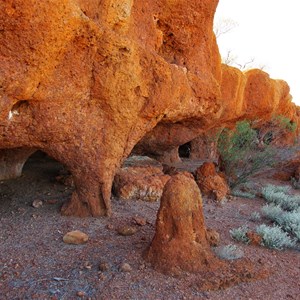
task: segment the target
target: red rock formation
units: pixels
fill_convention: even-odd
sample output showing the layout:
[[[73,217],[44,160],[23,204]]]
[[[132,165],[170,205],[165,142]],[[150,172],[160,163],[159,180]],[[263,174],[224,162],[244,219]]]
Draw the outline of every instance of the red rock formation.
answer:
[[[196,181],[202,193],[206,194],[207,195],[213,195],[214,198],[219,201],[225,198],[227,194],[228,194],[230,190],[226,181],[223,174],[221,173],[217,173],[214,163],[206,162],[200,167],[196,170]]]
[[[195,272],[201,270],[214,269],[218,262],[210,249],[210,247],[207,235],[202,208],[202,200],[200,192],[192,176],[187,173],[181,173],[172,177],[166,185],[163,193],[156,223],[156,232],[149,249],[146,255],[146,259],[151,262],[155,268],[165,273],[177,274],[183,271]]]
[[[146,201],[157,201],[161,198],[163,191],[164,186],[170,178],[170,176],[163,173],[163,166],[156,161],[148,158],[140,157],[133,156],[126,160],[124,166],[119,170],[118,170],[114,179],[113,188],[114,192],[119,199],[127,200],[136,199]]]
[[[196,118],[210,122],[216,117],[220,106],[218,100],[220,93],[218,83],[221,73],[220,58],[212,28],[217,0],[166,1],[98,0],[51,0],[40,1],[32,0],[10,0],[0,2],[0,87],[0,149],[32,147],[42,150],[65,165],[72,172],[76,189],[71,200],[63,209],[63,214],[84,216],[109,214],[111,210],[110,197],[112,182],[116,170],[138,141],[160,122],[167,123],[182,122]],[[193,127],[193,120],[188,127]]]
[[[209,155],[203,153],[216,153],[216,144],[214,145],[208,141],[214,139],[218,131],[225,127],[234,127],[236,122],[245,119],[256,121],[256,127],[261,129],[266,132],[272,129],[272,120],[274,116],[283,116],[289,119],[293,122],[299,125],[299,109],[295,104],[291,102],[291,97],[287,83],[282,80],[277,80],[271,79],[267,73],[261,70],[255,69],[244,72],[236,68],[225,65],[222,65],[222,78],[221,82],[222,102],[222,112],[218,121],[213,125],[212,129],[203,132],[196,127],[187,133],[183,130],[181,136],[178,132],[174,138],[169,140],[168,148],[168,152],[173,146],[175,150],[180,143],[185,143],[191,140],[191,158],[198,159],[207,159]],[[286,144],[291,145],[295,141],[295,132],[286,132],[278,138],[279,140],[277,144],[282,145]],[[172,132],[175,125],[170,125],[170,128],[165,128],[163,133],[161,129],[160,135],[173,136]],[[153,140],[157,132],[150,132],[146,137]],[[145,149],[150,149],[153,154],[154,151],[149,143]],[[162,146],[160,146],[158,153],[162,153]],[[152,145],[156,144],[152,141]]]

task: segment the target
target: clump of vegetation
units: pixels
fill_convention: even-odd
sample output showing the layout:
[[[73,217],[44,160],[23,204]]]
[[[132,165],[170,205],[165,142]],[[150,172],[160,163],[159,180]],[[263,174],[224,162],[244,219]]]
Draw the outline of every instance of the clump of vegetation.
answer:
[[[296,149],[276,149],[272,144],[291,132],[296,132],[297,124],[286,117],[281,115],[274,116],[264,127],[259,128],[259,122],[257,121],[250,122],[246,120],[239,122],[237,122],[235,128],[232,130],[226,128],[218,134],[218,139],[217,146],[220,157],[220,169],[226,173],[231,188],[246,182],[249,177],[267,167],[273,166],[275,161],[280,161],[280,159],[285,159],[293,153]],[[255,129],[251,127],[255,125]]]
[[[274,157],[275,153],[273,148],[269,147],[258,148],[258,142],[257,131],[251,128],[251,125],[249,121],[241,121],[236,124],[236,128],[234,130],[224,129],[221,133],[218,140],[218,149],[220,156],[220,168],[226,172],[230,186],[233,188],[239,184],[246,182],[247,178],[259,171],[263,168],[272,165],[274,161]]]
[[[250,216],[250,220],[254,222],[259,221],[261,218],[261,216],[259,212],[253,212]]]
[[[232,190],[231,193],[234,196],[243,198],[254,199],[256,197],[255,194],[253,194],[249,192],[245,191],[240,191],[242,190],[236,188]]]
[[[271,227],[264,224],[261,225],[260,225],[256,228],[256,232],[262,237],[262,245],[268,248],[279,250],[283,250],[285,248],[291,248],[295,246],[295,240],[291,239],[287,232],[283,231],[279,226],[273,226]]]
[[[288,232],[296,237],[299,242],[300,240],[300,208],[290,212],[288,211],[284,211],[280,206],[272,205],[266,205],[262,208],[262,212],[264,216],[278,225],[285,231]]]
[[[215,249],[215,252],[218,257],[222,259],[231,260],[239,259],[243,257],[244,255],[244,254],[243,250],[242,250],[235,245],[231,244],[229,244],[229,245]]]
[[[250,242],[249,238],[247,237],[247,233],[249,230],[250,229],[246,226],[243,226],[235,229],[231,229],[230,232],[231,237],[235,240],[247,244]]]
[[[291,183],[293,187],[293,188],[298,189],[300,189],[300,183],[296,178],[292,177],[291,179]]]
[[[300,206],[300,197],[289,194],[290,188],[287,186],[280,186],[268,185],[262,189],[262,194],[264,198],[269,204],[273,204],[279,206],[284,210],[292,211],[298,209]]]

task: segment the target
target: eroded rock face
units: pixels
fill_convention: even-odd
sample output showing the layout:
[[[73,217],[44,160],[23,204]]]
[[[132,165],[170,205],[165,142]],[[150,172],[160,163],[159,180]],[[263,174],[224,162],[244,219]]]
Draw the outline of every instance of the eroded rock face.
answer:
[[[0,150],[0,180],[12,179],[21,176],[23,167],[28,158],[36,151],[35,149],[27,148],[18,148],[16,149],[10,149]]]
[[[126,200],[132,200],[132,199],[152,202],[160,200],[162,195],[164,186],[170,178],[170,176],[163,173],[163,166],[156,161],[152,159],[145,157],[132,156],[125,161],[125,165],[119,170],[118,170],[114,179],[113,188],[114,192],[119,199]]]
[[[225,176],[220,173],[217,172],[214,163],[206,162],[200,167],[196,170],[196,181],[201,191],[202,192],[207,195],[212,195],[216,200],[220,201],[226,197],[230,190],[226,181]]]
[[[110,197],[113,178],[116,170],[138,141],[159,123],[166,124],[191,120],[196,117],[198,121],[186,122],[191,129],[195,123],[209,123],[218,117],[219,108],[221,69],[220,58],[212,28],[217,0],[168,1],[164,0],[144,1],[122,0],[47,0],[43,1],[29,0],[10,0],[0,2],[0,126],[0,148],[32,147],[42,150],[65,165],[72,173],[76,189],[71,200],[62,210],[64,214],[84,216],[109,214],[111,210]]]
[[[141,153],[151,153],[153,157],[157,158],[164,162],[163,152],[171,152],[179,146],[191,141],[192,149],[191,154],[193,159],[205,158],[209,155],[203,153],[216,153],[216,147],[208,141],[214,137],[216,132],[225,127],[234,127],[237,121],[245,119],[252,120],[256,120],[258,127],[270,121],[274,115],[281,115],[289,118],[292,122],[299,123],[299,108],[292,102],[288,84],[284,81],[271,79],[267,73],[259,69],[255,69],[244,72],[236,68],[222,64],[220,84],[221,92],[221,107],[218,113],[218,121],[212,123],[204,118],[196,118],[188,121],[172,123],[160,123],[142,139],[135,148]]]
[[[202,208],[202,200],[200,191],[191,174],[187,173],[180,173],[171,177],[165,187],[161,201],[161,205],[158,214],[156,224],[156,231],[150,247],[146,255],[146,259],[151,262],[154,267],[160,271],[166,273],[177,274],[183,271],[195,272],[200,270],[213,269],[215,264],[217,264],[217,260],[211,251],[206,230]]]

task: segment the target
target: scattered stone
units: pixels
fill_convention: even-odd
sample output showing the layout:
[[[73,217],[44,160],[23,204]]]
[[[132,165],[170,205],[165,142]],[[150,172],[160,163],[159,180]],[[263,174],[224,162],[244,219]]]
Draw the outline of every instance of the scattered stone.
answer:
[[[63,241],[68,244],[74,244],[78,245],[79,244],[83,244],[87,242],[88,240],[88,235],[78,230],[76,230],[74,231],[69,232],[63,237]]]
[[[146,219],[141,217],[136,216],[132,218],[134,219],[133,220],[134,224],[141,226],[145,226],[147,224],[147,220]]]
[[[40,200],[34,200],[32,203],[32,207],[36,208],[40,208],[43,204],[44,203]]]
[[[101,272],[98,276],[99,280],[103,280],[102,281],[106,279],[106,276],[102,273]]]
[[[85,262],[84,267],[85,269],[90,270],[92,269],[92,264],[89,262]]]
[[[83,298],[81,297],[85,297],[86,293],[85,295],[85,292],[81,291],[78,291],[76,295],[78,295],[76,296]]]
[[[59,201],[55,199],[52,199],[45,201],[49,204],[55,204]]]
[[[137,228],[135,227],[126,225],[126,226],[121,227],[117,229],[118,234],[124,236],[129,236],[133,235],[137,232]]]
[[[257,246],[261,245],[262,241],[262,237],[255,232],[251,231],[248,231],[246,234],[247,238],[250,240],[250,244]]]
[[[127,263],[123,263],[120,268],[120,271],[125,272],[131,272],[132,271],[132,267]]]
[[[105,227],[110,230],[114,230],[114,226],[115,225],[109,224]]]
[[[103,272],[109,271],[110,267],[108,263],[106,262],[101,262],[99,265],[99,269],[102,273]]]
[[[209,227],[206,231],[206,236],[208,241],[210,245],[210,246],[215,247],[217,247],[220,243],[220,237],[219,233],[215,230],[213,229],[209,229]]]

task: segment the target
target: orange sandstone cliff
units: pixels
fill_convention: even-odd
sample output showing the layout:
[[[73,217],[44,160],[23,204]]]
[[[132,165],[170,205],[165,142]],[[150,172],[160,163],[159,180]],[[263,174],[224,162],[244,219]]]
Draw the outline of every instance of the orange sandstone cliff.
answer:
[[[73,175],[76,189],[69,202],[63,207],[62,212],[67,215],[92,216],[111,214],[110,198],[113,179],[116,171],[135,146],[134,152],[150,154],[159,159],[172,161],[178,159],[177,147],[212,129],[242,118],[266,118],[276,111],[294,119],[296,108],[290,101],[289,89],[286,83],[270,79],[266,73],[255,69],[246,73],[221,64],[217,43],[212,29],[217,0],[147,0],[143,1],[127,0],[9,0],[0,2],[0,156],[0,166],[9,177],[19,174],[24,162],[33,151],[40,149],[65,165]]]
[[[221,79],[221,68],[219,52],[212,29],[217,0],[151,0],[145,1],[123,0],[9,0],[0,2],[0,147],[6,157],[21,149],[40,149],[67,166],[73,176],[76,189],[71,199],[62,209],[65,215],[105,215],[111,212],[110,194],[115,171],[129,154],[136,143],[160,122],[173,123],[196,119],[192,124],[209,124],[218,118],[221,106],[219,83]],[[4,160],[7,169],[13,166],[13,160]]]

